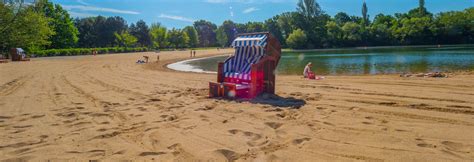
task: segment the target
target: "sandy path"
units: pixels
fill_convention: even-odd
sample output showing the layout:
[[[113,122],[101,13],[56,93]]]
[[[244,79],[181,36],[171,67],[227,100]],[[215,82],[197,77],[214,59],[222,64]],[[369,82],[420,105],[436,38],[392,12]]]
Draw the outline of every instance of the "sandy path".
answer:
[[[277,94],[281,97],[272,97],[252,103],[210,99],[206,97],[208,81],[215,81],[215,75],[176,72],[163,68],[165,64],[188,57],[190,51],[161,53],[161,62],[137,66],[134,61],[144,55],[150,55],[154,62],[156,54],[148,53],[37,59],[30,62],[0,64],[0,160],[12,159],[57,160],[89,159],[110,160],[138,159],[147,160],[229,160],[250,161],[259,160],[292,161],[331,160],[368,160],[427,161],[431,160],[474,161],[474,75],[458,75],[448,79],[402,78],[395,76],[331,76],[322,81],[304,80],[297,76],[277,76]],[[225,51],[197,51],[200,56],[230,52]]]

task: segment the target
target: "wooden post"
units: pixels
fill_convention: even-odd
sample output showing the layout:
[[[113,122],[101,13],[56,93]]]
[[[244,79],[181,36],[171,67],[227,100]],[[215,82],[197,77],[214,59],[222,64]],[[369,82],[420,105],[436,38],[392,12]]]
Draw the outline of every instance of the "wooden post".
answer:
[[[253,98],[257,96],[257,87],[258,81],[257,83],[258,79],[259,79],[257,73],[258,75],[258,65],[257,65],[253,64],[255,65],[251,65],[251,80],[250,87],[251,85],[249,92],[249,98]]]

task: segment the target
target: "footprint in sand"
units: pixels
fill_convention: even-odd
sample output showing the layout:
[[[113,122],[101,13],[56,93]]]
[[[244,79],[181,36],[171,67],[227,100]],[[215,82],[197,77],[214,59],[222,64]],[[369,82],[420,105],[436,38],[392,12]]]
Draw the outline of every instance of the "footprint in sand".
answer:
[[[160,117],[164,119],[164,121],[173,121],[177,119],[177,116],[175,115],[161,115]]]
[[[441,143],[448,149],[453,151],[465,153],[470,153],[474,150],[474,146],[470,146],[460,143],[453,142],[449,141],[442,141]]]
[[[167,154],[164,152],[143,152],[138,155],[140,156],[156,156],[164,154]]]
[[[236,129],[230,129],[232,130],[228,130],[228,132],[234,135],[240,134],[241,135],[242,135],[248,139],[247,144],[248,145],[252,147],[256,146],[260,146],[265,144],[269,141],[267,140],[260,140],[262,139],[262,135],[255,133],[247,131],[244,131]]]
[[[106,152],[105,150],[91,150],[89,151],[88,152],[88,153],[92,153],[93,154],[89,156],[91,157],[100,156],[105,156]]]
[[[211,110],[215,108],[215,105],[206,105],[200,108],[195,109],[195,111],[206,111]]]
[[[233,151],[225,149],[219,149],[215,151],[218,155],[225,157],[226,161],[230,162],[238,160],[240,158],[240,154],[237,153]]]
[[[299,145],[302,144],[307,141],[310,141],[312,139],[310,138],[302,138],[298,139],[295,139],[291,142],[295,145]]]
[[[421,143],[416,145],[419,147],[430,148],[435,148],[438,146],[426,143]]]
[[[143,107],[138,107],[137,109],[143,112],[146,111],[147,111],[147,109]]]
[[[280,128],[283,124],[282,123],[270,122],[265,122],[265,126],[266,125],[274,129],[276,129]]]
[[[13,118],[14,117],[8,116],[0,116],[0,120],[4,120],[3,121]]]
[[[118,151],[112,154],[116,155],[115,154],[121,155],[126,153],[126,150],[120,150],[122,151]]]
[[[100,132],[104,132],[108,130],[104,128],[99,129],[96,131]]]
[[[334,124],[327,122],[323,122],[323,124],[331,126],[336,126]]]
[[[370,122],[361,122],[364,124],[369,125],[373,124]]]
[[[32,119],[41,118],[45,116],[44,114],[42,115],[37,115],[31,116]]]
[[[152,98],[147,101],[149,102],[156,102],[163,101],[161,99],[157,98]]]
[[[19,129],[32,127],[34,125],[23,125],[21,126],[13,126],[13,128],[15,128]]]

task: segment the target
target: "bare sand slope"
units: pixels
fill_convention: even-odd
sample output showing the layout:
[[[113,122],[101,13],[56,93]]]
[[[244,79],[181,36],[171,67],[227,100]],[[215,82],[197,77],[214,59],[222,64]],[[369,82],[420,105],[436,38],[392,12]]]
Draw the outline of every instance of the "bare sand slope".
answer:
[[[178,52],[165,52],[161,54],[161,64],[138,65],[133,63],[143,55],[148,55],[155,59],[156,54],[148,53],[38,59],[29,62],[0,64],[0,160],[17,159],[50,160],[119,160],[132,159],[169,161],[174,160],[189,161],[193,160],[240,161],[298,161],[333,160],[446,161],[474,161],[474,75],[459,75],[445,79],[413,78],[401,78],[397,76],[331,76],[322,81],[304,80],[297,76],[277,76],[277,93],[280,97],[268,96],[251,103],[211,99],[207,98],[208,81],[215,81],[216,75],[175,72],[164,68],[164,64],[188,57],[189,51]],[[230,52],[224,50],[198,51],[198,56]]]

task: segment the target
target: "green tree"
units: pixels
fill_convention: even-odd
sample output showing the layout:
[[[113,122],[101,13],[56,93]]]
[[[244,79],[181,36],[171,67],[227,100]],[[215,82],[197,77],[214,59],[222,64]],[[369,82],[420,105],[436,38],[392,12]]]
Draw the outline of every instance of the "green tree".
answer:
[[[237,32],[236,29],[236,25],[233,21],[229,20],[227,20],[223,22],[223,23],[220,27],[221,29],[221,26],[225,34],[227,39],[227,43],[224,45],[222,46],[226,46],[230,45],[236,36]]]
[[[199,38],[199,45],[202,47],[207,47],[212,46],[216,44],[216,35],[215,31],[217,28],[217,26],[211,22],[203,20],[199,20],[199,21],[194,22],[193,27],[197,30]]]
[[[422,18],[415,17],[413,18],[404,18],[400,21],[398,26],[396,26],[392,27],[393,33],[395,38],[397,38],[403,44],[426,44],[432,41],[430,37],[426,35],[431,35],[431,27],[430,18],[426,17],[420,17]]]
[[[344,34],[345,45],[348,46],[355,46],[359,45],[362,38],[362,29],[360,24],[352,22],[348,22],[342,26],[342,30]]]
[[[282,37],[285,39],[292,33],[295,28],[295,23],[292,21],[294,21],[297,14],[296,12],[287,12],[280,14],[277,20],[278,25],[281,30]]]
[[[121,33],[114,33],[114,34],[116,38],[116,42],[122,47],[126,47],[126,48],[130,47],[134,47],[137,43],[138,39],[126,31],[125,31]]]
[[[246,32],[250,33],[257,32],[263,32],[265,29],[264,23],[260,22],[249,22],[245,24],[246,28]]]
[[[77,43],[79,47],[104,47],[117,46],[116,41],[115,33],[121,33],[127,31],[128,27],[127,22],[121,17],[116,16],[114,17],[108,17],[99,16],[95,17],[90,17],[78,19],[75,20],[75,25],[79,32],[79,36],[78,34],[79,39],[78,43]]]
[[[322,47],[323,42],[326,37],[326,31],[325,27],[326,23],[330,18],[329,16],[322,11],[318,3],[314,0],[299,0],[297,4],[297,10],[298,14],[295,21],[297,28],[301,29],[307,34],[308,40],[308,48],[313,48]]]
[[[159,23],[154,23],[153,25],[152,23],[150,30],[150,34],[153,46],[154,49],[164,48],[168,46],[168,35],[166,27],[163,26]]]
[[[311,19],[322,15],[323,13],[318,3],[314,0],[299,0],[297,4],[297,11],[308,21],[313,20]]]
[[[78,29],[79,33],[78,38],[79,36],[78,46],[81,47],[96,47],[96,41],[98,38],[98,37],[95,31],[95,18],[91,17],[87,18],[77,19],[75,21],[75,25]],[[114,42],[115,40],[115,35],[114,37]]]
[[[190,38],[189,37],[186,33],[181,30],[173,28],[168,32],[168,40],[173,47],[176,48],[183,48],[188,46]]]
[[[227,34],[226,34],[224,29],[221,25],[216,31],[216,36],[218,44],[222,47],[225,47],[226,46],[228,41]]]
[[[129,31],[130,31],[130,35],[131,34],[137,38],[138,40],[137,42],[139,46],[146,47],[151,46],[152,42],[151,44],[150,30],[148,26],[145,21],[141,20],[138,20],[136,24],[132,24]]]
[[[456,43],[473,43],[474,31],[474,7],[469,8],[463,11],[457,11],[445,12],[438,14],[436,18],[434,23],[436,26],[435,30],[433,30],[436,34],[437,39],[437,43],[449,44]]]
[[[394,17],[389,15],[379,14],[375,16],[374,20],[369,29],[370,37],[369,41],[371,42],[371,45],[390,45],[396,43],[393,39],[392,34],[390,28],[396,21]]]
[[[114,46],[116,45],[114,40],[115,38],[114,33],[121,33],[127,30],[128,26],[126,21],[123,18],[118,16],[113,16],[115,17],[107,17],[103,25],[106,28],[102,28],[102,29],[99,34],[101,39],[102,39],[101,42],[103,42],[103,46],[107,47]]]
[[[195,48],[196,47],[199,45],[199,38],[198,34],[196,30],[193,26],[188,26],[183,29],[183,30],[189,37],[189,45],[187,46]]]
[[[62,8],[61,5],[57,4],[55,5],[47,0],[40,0],[37,4],[37,6],[41,7],[42,13],[44,13],[46,17],[50,18],[49,26],[56,33],[48,39],[51,43],[50,48],[70,48],[75,46],[78,41],[78,29],[74,25],[73,21],[67,11]]]
[[[289,47],[295,49],[301,49],[306,47],[307,41],[307,37],[304,31],[300,29],[296,29],[290,34],[286,41]]]
[[[419,6],[417,8],[410,10],[406,16],[411,18],[414,17],[433,17],[433,14],[427,11],[427,9],[425,7],[425,1],[423,0],[419,0]]]
[[[50,19],[44,16],[41,10],[36,10],[36,7],[19,5],[19,7],[17,6],[0,3],[0,52],[7,53],[11,48],[15,48],[19,47],[29,50],[39,49],[49,45],[51,43],[48,38],[52,36],[54,32],[49,26]]]
[[[369,22],[369,17],[367,13],[368,11],[368,9],[365,1],[363,2],[362,11],[362,19],[363,17],[362,21],[364,22],[362,22],[364,26],[368,26]]]
[[[345,24],[347,22],[348,22],[352,21],[351,17],[346,13],[344,12],[341,12],[337,13],[334,17],[334,19],[337,24],[337,25],[341,26]]]
[[[279,15],[275,16],[274,17],[267,20],[266,20],[264,25],[265,29],[263,29],[269,32],[275,37],[279,40],[282,46],[286,46],[286,41],[284,37],[283,36],[282,31],[278,23]]]
[[[343,40],[344,33],[343,33],[341,28],[337,23],[333,21],[330,21],[326,23],[327,33],[328,38],[326,39],[326,43],[328,43],[328,45],[326,46],[337,47],[343,45],[341,44]]]
[[[425,1],[426,0],[419,0],[419,8],[418,9],[420,13],[420,15],[422,15],[426,14]]]

